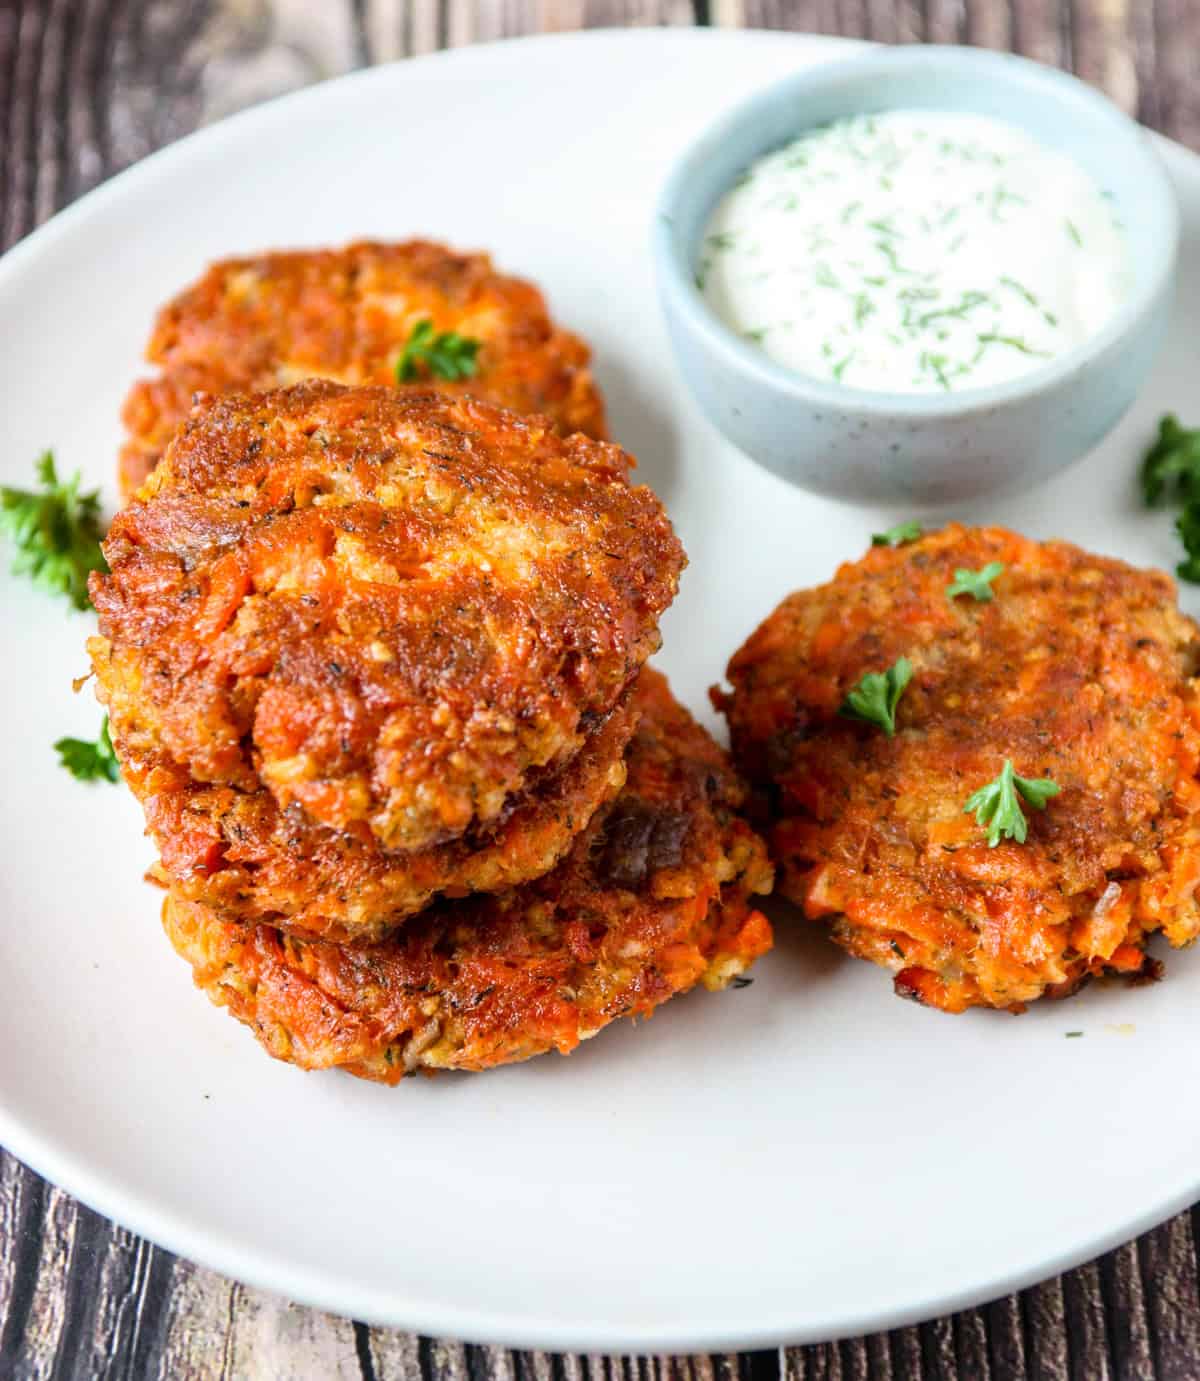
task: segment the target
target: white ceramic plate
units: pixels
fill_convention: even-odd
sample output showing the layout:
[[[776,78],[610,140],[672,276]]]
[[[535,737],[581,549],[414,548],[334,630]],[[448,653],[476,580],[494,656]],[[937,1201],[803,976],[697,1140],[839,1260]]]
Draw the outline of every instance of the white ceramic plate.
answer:
[[[801,922],[787,923],[750,989],[679,999],[646,1026],[613,1028],[575,1054],[488,1074],[411,1081],[395,1090],[277,1065],[198,992],[158,930],[158,897],[138,879],[152,856],[128,792],[77,785],[57,767],[49,744],[62,733],[94,734],[100,715],[89,694],[71,696],[91,620],[5,577],[0,754],[0,1141],[95,1208],[176,1251],[253,1283],[356,1317],[476,1340],[587,1350],[710,1349],[829,1338],[939,1314],[1047,1276],[1149,1227],[1200,1193],[1200,952],[1167,956],[1167,982],[1141,990],[1097,987],[1019,1018],[980,1012],[954,1019],[896,1000],[882,971],[847,959]],[[27,484],[35,456],[48,445],[112,500],[118,410],[156,306],[218,256],[261,247],[423,234],[493,249],[500,264],[544,283],[557,315],[593,341],[616,432],[665,499],[693,559],[659,659],[697,711],[735,646],[786,591],[821,579],[899,516],[807,498],[757,469],[714,435],[680,387],[656,308],[647,245],[654,195],[670,158],[715,111],[800,64],[828,60],[836,44],[791,36],[648,31],[510,42],[368,72],[262,107],[182,142],[86,198],[0,261],[0,479]],[[1164,408],[1200,415],[1194,362],[1200,331],[1200,160],[1164,146],[1186,213],[1184,263],[1175,328],[1143,400],[1104,448],[1049,488],[965,515],[1070,538],[1139,563],[1170,565],[1177,553],[1168,518],[1139,511],[1132,482],[1138,453]]]

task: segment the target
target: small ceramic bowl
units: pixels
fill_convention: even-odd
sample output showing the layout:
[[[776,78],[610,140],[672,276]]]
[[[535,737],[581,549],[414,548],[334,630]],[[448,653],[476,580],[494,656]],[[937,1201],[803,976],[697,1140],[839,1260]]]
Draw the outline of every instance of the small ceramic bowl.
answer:
[[[1179,213],[1168,177],[1146,134],[1098,93],[1072,77],[1017,57],[964,48],[910,46],[872,51],[846,62],[801,71],[751,98],[699,136],[676,163],[663,189],[653,235],[656,266],[668,328],[686,380],[704,412],[725,436],[762,465],[802,488],[851,500],[934,504],[1027,487],[1060,471],[1098,444],[1137,396],[1165,331],[1179,241]],[[1038,369],[995,386],[938,394],[902,394],[846,388],[785,368],[736,335],[711,310],[695,285],[699,246],[715,204],[748,164],[809,128],[838,118],[896,108],[967,111],[1007,121],[1077,162],[1111,195],[1129,240],[1135,281],[1128,298],[1099,333]]]

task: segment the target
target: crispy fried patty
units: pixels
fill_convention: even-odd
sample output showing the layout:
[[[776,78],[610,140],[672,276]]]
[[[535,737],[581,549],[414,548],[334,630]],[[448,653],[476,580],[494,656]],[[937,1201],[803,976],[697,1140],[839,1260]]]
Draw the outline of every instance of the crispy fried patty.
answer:
[[[733,695],[715,697],[729,718],[736,760],[770,801],[772,849],[785,894],[828,923],[835,939],[851,952],[893,970],[897,992],[951,1012],[980,1004],[1016,1010],[1042,994],[1063,995],[1098,971],[1148,974],[1145,939],[1160,928],[1175,946],[1200,934],[1195,892],[1200,876],[1200,697],[1196,680],[1200,630],[1176,609],[1173,581],[1057,542],[1037,543],[1003,530],[952,527],[896,549],[875,548],[824,586],[789,596],[729,663]],[[1041,812],[1025,804],[1029,839],[990,847],[965,801],[1000,772],[1007,758],[1024,777],[1049,777],[1062,788]],[[882,671],[907,656],[914,676],[898,707],[896,737],[837,714],[847,694],[865,673]],[[946,595],[958,568],[978,571],[990,562],[1004,563],[990,602]]]
[[[770,927],[750,899],[770,888],[771,872],[762,843],[735,813],[742,792],[723,752],[672,698],[663,678],[649,670],[641,677],[636,700],[644,718],[629,750],[627,787],[579,837],[566,859],[548,876],[498,896],[437,904],[384,943],[352,947],[296,938],[267,925],[245,927],[221,921],[202,905],[169,897],[163,912],[168,935],[212,1000],[253,1029],[269,1054],[309,1069],[339,1066],[360,1077],[393,1083],[417,1068],[478,1070],[555,1050],[565,1053],[618,1017],[646,1015],[666,999],[697,984],[720,989],[771,946]]]
[[[153,875],[181,899],[203,902],[215,919],[262,923],[331,940],[357,942],[376,940],[422,909],[434,895],[499,891],[548,872],[597,810],[613,798],[625,782],[625,751],[639,718],[635,685],[565,768],[535,784],[494,828],[413,853],[385,852],[363,823],[342,832],[309,822],[297,807],[282,812],[268,791],[199,784],[155,754],[123,753],[124,777],[142,801],[149,831],[161,854]]]
[[[674,596],[685,557],[659,501],[647,488],[628,485],[626,452],[579,435],[563,440],[539,421],[468,398],[311,382],[268,394],[220,397],[196,409],[138,499],[117,516],[104,546],[111,572],[90,585],[102,636],[91,644],[120,757],[158,754],[199,782],[253,791],[263,783],[283,810],[299,805],[311,820],[340,830],[363,823],[388,850],[422,850],[497,822],[542,771],[564,768],[659,644],[658,620]]]
[[[496,273],[487,254],[463,254],[424,240],[399,243],[354,243],[342,249],[269,253],[219,262],[160,311],[146,353],[160,375],[135,383],[123,408],[128,437],[120,459],[121,487],[127,495],[137,489],[157,463],[177,425],[188,415],[194,394],[263,391],[317,377],[352,385],[393,383],[398,358],[415,324],[428,319],[436,332],[454,332],[481,342],[475,375],[461,381],[436,381],[439,388],[472,393],[521,412],[544,413],[565,436],[578,430],[599,440],[607,437],[602,398],[588,369],[589,349],[579,338],[553,325],[540,290],[528,282]]]

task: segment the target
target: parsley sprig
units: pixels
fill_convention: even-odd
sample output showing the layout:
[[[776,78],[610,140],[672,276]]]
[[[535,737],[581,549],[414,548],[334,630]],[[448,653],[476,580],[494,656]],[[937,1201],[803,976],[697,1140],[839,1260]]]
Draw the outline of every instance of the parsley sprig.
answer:
[[[1160,419],[1158,437],[1146,453],[1142,463],[1141,480],[1145,502],[1151,506],[1174,499],[1186,502],[1200,497],[1200,429],[1183,428],[1175,416],[1168,414]]]
[[[1182,506],[1175,525],[1186,552],[1186,559],[1175,568],[1180,578],[1192,582],[1200,582],[1200,429],[1183,428],[1174,415],[1166,415],[1160,420],[1158,437],[1143,459],[1141,477],[1143,496],[1148,506],[1172,501]]]
[[[421,377],[423,370],[434,377],[450,381],[455,381],[474,376],[478,369],[477,356],[482,344],[479,340],[461,335],[455,331],[435,333],[432,320],[424,319],[415,324],[397,362],[395,372],[397,382],[408,382]]]
[[[1176,521],[1176,527],[1187,554],[1185,560],[1177,564],[1176,571],[1180,578],[1193,583],[1200,583],[1200,501],[1192,501],[1183,508]]]
[[[91,571],[106,569],[99,542],[102,534],[98,492],[79,493],[80,475],[78,471],[67,481],[59,481],[52,452],[46,451],[37,462],[37,476],[42,489],[38,492],[0,486],[0,528],[7,532],[16,549],[13,574],[30,576],[34,583],[51,592],[65,595],[78,610],[88,609],[87,577]]]
[[[1169,413],[1159,422],[1159,436],[1142,459],[1142,495],[1148,504],[1179,503],[1179,515],[1174,524],[1187,556],[1174,568],[1179,579],[1200,583],[1200,427],[1180,427],[1178,418]]]
[[[881,546],[896,547],[918,540],[923,532],[922,524],[914,521],[899,524],[883,532],[873,534],[871,540],[872,546]]]
[[[952,600],[960,595],[969,594],[978,602],[989,602],[995,597],[990,584],[1005,570],[1003,563],[991,561],[978,571],[958,567],[954,573],[955,579],[946,589],[947,597]]]
[[[963,813],[974,813],[978,824],[987,827],[988,847],[996,847],[1003,836],[1023,844],[1027,837],[1027,821],[1021,806],[1022,799],[1035,809],[1044,810],[1049,799],[1059,794],[1061,787],[1049,778],[1029,779],[1016,774],[1010,759],[1006,759],[999,775],[973,794],[964,804]]]
[[[78,780],[84,781],[106,780],[115,784],[119,779],[119,771],[109,732],[109,720],[105,715],[98,738],[94,741],[65,737],[55,742],[54,749],[59,754],[60,764]]]
[[[899,700],[912,678],[913,670],[907,658],[902,656],[884,673],[866,673],[847,695],[839,710],[842,715],[876,725],[890,738],[894,736],[896,727],[895,716]]]

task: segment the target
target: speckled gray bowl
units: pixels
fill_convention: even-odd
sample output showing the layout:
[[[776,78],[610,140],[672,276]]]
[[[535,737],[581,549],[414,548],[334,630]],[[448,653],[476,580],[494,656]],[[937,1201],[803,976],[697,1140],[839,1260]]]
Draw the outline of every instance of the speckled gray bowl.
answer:
[[[873,50],[849,61],[802,71],[758,94],[701,134],[676,163],[663,190],[654,229],[654,255],[667,323],[685,378],[706,415],[725,436],[762,465],[805,489],[853,500],[947,502],[1030,486],[1065,468],[1097,444],[1135,400],[1165,330],[1177,257],[1179,214],[1170,182],[1147,135],[1102,96],[1072,77],[1017,57],[963,48],[915,46]],[[846,388],[786,369],[737,336],[711,311],[695,285],[698,247],[716,202],[749,163],[810,127],[844,116],[902,107],[969,111],[1009,121],[1077,161],[1111,194],[1131,242],[1134,290],[1108,324],[1087,342],[1024,376],[996,386],[937,395],[889,393]]]

